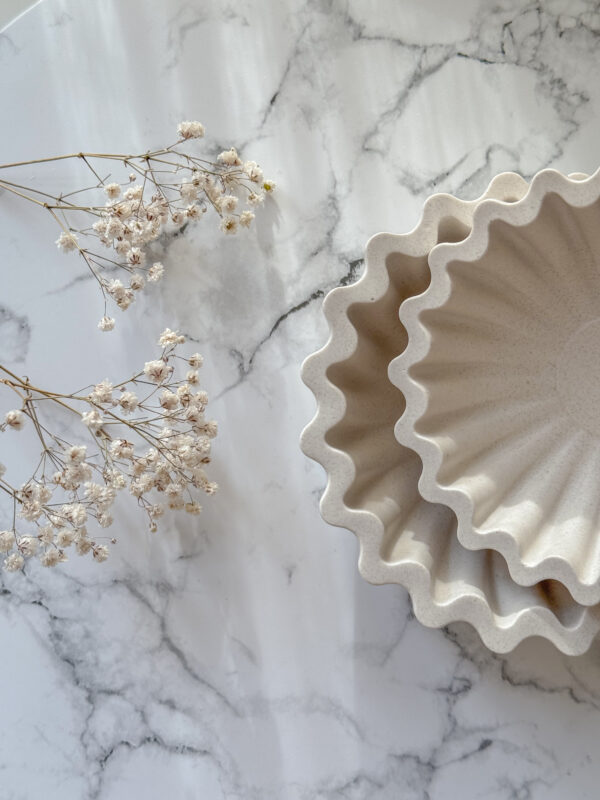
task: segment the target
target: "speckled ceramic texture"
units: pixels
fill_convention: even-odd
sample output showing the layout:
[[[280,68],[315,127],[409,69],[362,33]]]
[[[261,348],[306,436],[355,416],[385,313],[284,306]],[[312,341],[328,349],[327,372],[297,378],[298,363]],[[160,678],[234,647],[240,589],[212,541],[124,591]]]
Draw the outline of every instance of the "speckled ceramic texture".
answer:
[[[579,607],[561,584],[548,581],[526,588],[512,582],[502,557],[491,549],[475,552],[462,548],[456,535],[456,516],[445,506],[426,502],[419,494],[418,481],[422,466],[417,454],[394,439],[394,424],[404,409],[404,397],[387,379],[388,362],[406,346],[407,334],[397,315],[401,302],[424,291],[429,284],[428,253],[438,241],[458,241],[469,234],[473,213],[479,201],[463,202],[447,195],[435,195],[426,202],[421,222],[412,233],[404,235],[378,234],[367,245],[365,275],[354,285],[333,290],[323,303],[331,334],[325,347],[305,360],[302,376],[319,403],[315,417],[302,434],[302,448],[307,455],[324,465],[329,480],[320,505],[324,520],[355,532],[360,544],[359,571],[371,583],[400,583],[411,593],[415,615],[423,624],[437,628],[460,619],[472,624],[490,650],[506,652],[528,636],[544,636],[567,654],[582,653],[588,648],[600,625],[599,610]],[[528,186],[520,177],[509,173],[497,176],[484,196],[514,201],[524,194]]]
[[[579,603],[590,605],[600,602],[600,171],[590,177],[567,177],[550,169],[537,174],[524,198],[511,205],[488,199],[476,208],[471,235],[461,242],[440,244],[430,252],[431,284],[427,292],[404,303],[400,315],[409,335],[409,346],[390,368],[390,377],[406,396],[406,410],[396,427],[398,440],[420,453],[424,467],[420,487],[424,498],[449,506],[458,516],[458,539],[468,549],[491,548],[503,554],[515,582],[527,586],[548,578],[562,583]]]

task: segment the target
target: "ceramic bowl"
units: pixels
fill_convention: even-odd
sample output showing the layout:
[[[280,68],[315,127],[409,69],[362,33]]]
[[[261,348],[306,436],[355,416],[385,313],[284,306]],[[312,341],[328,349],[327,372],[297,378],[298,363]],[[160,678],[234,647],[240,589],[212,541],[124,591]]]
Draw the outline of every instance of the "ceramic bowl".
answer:
[[[579,603],[589,605],[600,603],[600,170],[592,177],[567,177],[550,169],[537,174],[525,196],[513,205],[486,199],[476,208],[471,234],[459,243],[441,244],[430,252],[431,284],[425,293],[404,303],[400,315],[409,335],[409,346],[390,367],[390,377],[406,397],[407,408],[395,430],[400,441],[418,452],[424,462],[420,490],[428,500],[449,506],[458,517],[458,538],[466,548],[491,548],[503,554],[514,581],[527,586],[548,578],[562,583]]]
[[[599,610],[579,607],[561,585],[548,580],[531,587],[520,587],[511,582],[504,560],[492,550],[473,552],[462,548],[456,535],[457,517],[445,506],[426,502],[419,494],[418,481],[422,466],[419,456],[396,441],[393,426],[404,409],[404,397],[387,379],[388,362],[405,347],[408,336],[397,315],[401,302],[424,291],[429,284],[428,253],[438,241],[459,241],[468,235],[477,201],[463,202],[447,195],[435,195],[426,202],[421,223],[408,235],[379,234],[367,244],[365,273],[355,285],[333,290],[323,303],[331,334],[325,347],[308,358],[303,365],[303,378],[317,399],[317,414],[302,434],[303,452],[323,465],[327,473],[327,485],[320,504],[322,516],[328,522],[354,531],[360,544],[359,571],[371,583],[400,583],[410,592],[416,617],[424,624],[436,628],[461,619],[473,625],[490,650],[507,652],[528,636],[541,635],[569,654],[585,652],[600,627]],[[513,202],[524,194],[528,185],[515,174],[498,175],[484,195]]]

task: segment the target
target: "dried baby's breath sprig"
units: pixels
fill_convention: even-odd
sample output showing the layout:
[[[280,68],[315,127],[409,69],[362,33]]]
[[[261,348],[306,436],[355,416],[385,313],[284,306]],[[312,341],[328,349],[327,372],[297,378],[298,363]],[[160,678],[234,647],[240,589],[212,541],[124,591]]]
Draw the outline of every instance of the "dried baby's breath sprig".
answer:
[[[224,151],[212,160],[191,153],[184,147],[190,142],[204,137],[204,126],[198,121],[184,121],[178,125],[178,141],[167,147],[135,155],[83,152],[0,165],[3,175],[10,169],[76,159],[81,161],[93,176],[92,186],[65,193],[54,194],[1,177],[0,189],[30,201],[49,212],[57,224],[60,232],[55,244],[64,253],[78,253],[99,285],[104,298],[104,314],[97,325],[101,331],[111,331],[116,320],[108,314],[108,302],[112,300],[121,310],[126,310],[148,283],[157,283],[165,271],[161,262],[151,263],[147,249],[164,232],[180,230],[189,223],[196,223],[210,209],[220,217],[220,229],[226,234],[234,234],[241,228],[248,228],[254,219],[254,209],[262,204],[266,195],[273,191],[275,184],[265,178],[257,162],[242,160],[234,147]],[[109,172],[103,177],[103,168],[111,162],[124,170],[122,177]]]
[[[28,481],[17,488],[6,479],[6,468],[0,464],[0,488],[13,505],[13,522],[11,528],[0,532],[0,551],[6,571],[20,570],[26,559],[36,556],[44,566],[53,566],[66,560],[69,547],[81,555],[90,554],[99,564],[107,559],[109,549],[100,536],[88,530],[88,526],[104,529],[112,526],[111,508],[119,491],[127,489],[145,515],[151,531],[157,531],[158,521],[167,508],[198,514],[203,509],[198,501],[200,493],[213,494],[218,486],[207,477],[205,469],[210,460],[211,442],[217,432],[217,423],[204,419],[208,396],[197,388],[202,357],[196,353],[186,359],[177,352],[185,337],[167,328],[159,338],[160,353],[128,380],[114,385],[106,378],[83,392],[67,394],[46,390],[0,366],[0,384],[15,394],[19,405],[6,413],[0,428],[2,435],[24,435],[27,428],[39,439],[41,450],[38,463]],[[51,430],[46,419],[48,406],[57,407],[73,418],[78,438],[74,444]]]

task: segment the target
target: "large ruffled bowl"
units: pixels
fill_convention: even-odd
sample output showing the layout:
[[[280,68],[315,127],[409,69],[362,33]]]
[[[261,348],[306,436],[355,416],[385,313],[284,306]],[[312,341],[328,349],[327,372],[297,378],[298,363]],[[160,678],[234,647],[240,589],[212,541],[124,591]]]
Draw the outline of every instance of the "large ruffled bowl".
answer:
[[[561,585],[547,580],[527,589],[511,582],[504,560],[492,550],[473,552],[463,549],[456,536],[456,517],[448,508],[424,501],[417,488],[422,465],[416,453],[395,441],[394,424],[404,409],[404,396],[387,380],[388,363],[407,344],[406,332],[397,315],[401,302],[425,290],[429,282],[428,253],[438,241],[459,241],[469,234],[473,212],[479,201],[463,202],[447,195],[435,195],[426,202],[421,223],[412,233],[401,236],[382,234],[371,239],[367,247],[365,275],[354,285],[333,290],[323,303],[331,334],[325,347],[307,359],[303,367],[303,379],[315,395],[318,406],[316,416],[301,435],[303,451],[324,466],[329,480],[321,501],[321,514],[328,523],[348,528],[357,535],[360,545],[359,570],[371,583],[400,583],[410,592],[416,617],[424,624],[436,628],[461,619],[472,624],[490,649],[505,653],[527,637],[537,635],[550,639],[561,651],[572,654],[585,652],[600,627],[600,611],[580,608]],[[514,201],[523,195],[528,185],[516,175],[504,174],[495,179],[484,196]]]
[[[476,208],[472,233],[461,243],[441,244],[430,253],[431,285],[425,293],[405,303],[400,314],[409,334],[409,347],[390,367],[390,377],[406,396],[407,408],[395,430],[400,441],[420,454],[424,467],[420,487],[424,498],[449,506],[458,516],[458,537],[465,548],[493,548],[505,557],[513,580],[526,586],[547,578],[563,583],[578,602],[587,605],[600,603],[600,170],[593,177],[573,178],[548,169],[536,175],[525,197],[511,205],[488,199]]]

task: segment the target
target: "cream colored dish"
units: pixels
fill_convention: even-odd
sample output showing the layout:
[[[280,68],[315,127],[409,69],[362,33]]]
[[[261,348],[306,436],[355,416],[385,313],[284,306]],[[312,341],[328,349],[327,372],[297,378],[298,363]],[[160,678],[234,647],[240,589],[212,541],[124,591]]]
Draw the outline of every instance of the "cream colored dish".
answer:
[[[408,331],[409,346],[390,366],[390,377],[406,397],[407,408],[396,428],[397,438],[422,457],[421,494],[429,500],[449,506],[458,516],[458,539],[467,549],[492,548],[505,556],[512,579],[526,586],[548,578],[562,583],[579,603],[589,605],[600,603],[600,171],[592,176],[567,177],[550,169],[536,175],[526,195],[513,205],[486,199],[476,208],[471,234],[461,242],[440,244],[430,253],[431,284],[427,291],[402,305],[401,318]]]
[[[401,235],[377,234],[367,245],[365,274],[355,285],[334,289],[324,301],[324,311],[330,326],[330,337],[325,347],[308,358],[303,365],[303,378],[317,399],[317,414],[302,434],[301,445],[305,453],[325,467],[328,483],[319,506],[326,522],[354,531],[360,543],[359,571],[371,583],[400,583],[410,592],[416,617],[424,624],[436,628],[461,619],[472,624],[490,650],[506,653],[527,637],[537,635],[549,639],[564,653],[577,654],[586,651],[600,627],[599,610],[579,607],[560,584],[548,580],[527,588],[512,583],[503,558],[491,550],[471,551],[462,548],[456,535],[456,516],[446,507],[426,502],[419,494],[418,481],[422,466],[418,455],[394,439],[394,424],[404,409],[404,397],[387,379],[388,364],[407,344],[406,332],[398,317],[398,307],[406,300],[424,291],[429,283],[428,255],[435,243],[459,241],[469,234],[474,210],[483,198],[496,197],[508,202],[521,198],[528,186],[520,177],[510,173],[497,176],[480,201],[462,202],[448,195],[435,195],[426,202],[421,222],[412,233]]]

